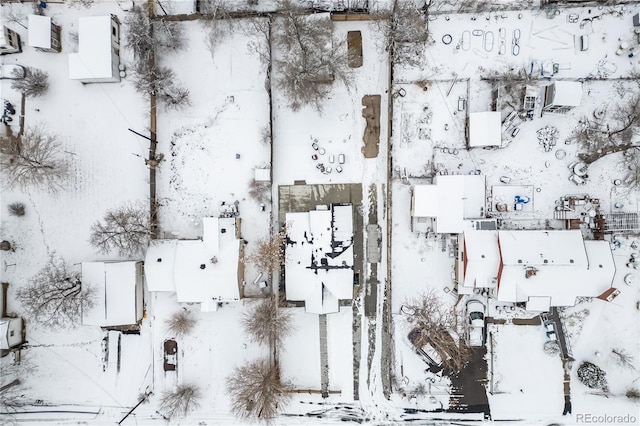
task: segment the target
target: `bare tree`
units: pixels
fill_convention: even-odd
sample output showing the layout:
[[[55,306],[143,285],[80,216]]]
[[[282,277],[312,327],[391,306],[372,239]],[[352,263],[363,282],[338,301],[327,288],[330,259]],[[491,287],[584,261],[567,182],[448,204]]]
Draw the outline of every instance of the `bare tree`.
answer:
[[[162,17],[153,20],[152,25],[154,45],[157,49],[164,50],[174,50],[172,51],[182,50],[186,45],[186,39],[184,33],[184,28],[182,22],[170,21]]]
[[[624,368],[635,369],[634,362],[634,356],[624,349],[620,348],[613,348],[611,351],[611,355],[616,363],[618,365]]]
[[[153,39],[151,22],[148,15],[141,8],[137,7],[131,12],[127,14],[124,20],[124,45],[133,50],[136,61],[145,61],[149,59],[153,52],[154,46],[154,39]]]
[[[159,410],[166,418],[171,419],[179,416],[184,417],[200,406],[200,400],[202,396],[201,392],[198,386],[194,384],[182,384],[177,386],[174,391],[164,392],[161,397]]]
[[[10,215],[13,216],[20,217],[25,215],[26,211],[26,209],[24,203],[18,202],[14,203],[12,203],[8,205],[8,210]]]
[[[27,15],[22,8],[20,4],[16,5],[11,3],[2,5],[3,13],[3,17],[6,23],[15,23],[21,26],[26,29],[28,28],[23,22],[27,20]]]
[[[621,164],[627,171],[624,177],[623,182],[626,187],[627,192],[630,193],[636,191],[640,188],[640,145],[624,152]]]
[[[92,225],[91,230],[90,243],[98,252],[106,254],[115,250],[120,256],[132,258],[139,256],[147,246],[151,233],[149,219],[149,212],[142,205],[132,204],[126,204],[118,208],[108,211],[105,215],[103,221],[99,221]]]
[[[150,66],[148,62],[140,62],[137,67],[133,70],[132,79],[136,91],[143,94],[156,96],[157,100],[170,109],[177,109],[187,106],[191,104],[189,90],[181,86],[177,79],[173,70],[167,67],[159,66]]]
[[[137,63],[147,61],[156,50],[179,50],[185,47],[186,43],[184,33],[184,29],[181,23],[173,21],[169,21],[161,17],[152,21],[144,9],[136,7],[133,11],[127,14],[124,20],[124,43],[128,48],[132,49]]]
[[[458,315],[453,308],[448,308],[433,289],[418,297],[405,302],[403,308],[408,323],[413,326],[412,343],[420,349],[429,343],[440,355],[445,367],[455,372],[460,371],[470,359],[471,353],[468,347],[456,337],[462,335],[463,321],[459,320]]]
[[[322,103],[329,94],[335,81],[341,81],[349,88],[353,77],[348,71],[348,65],[346,43],[333,38],[333,25],[328,15],[308,15],[305,10],[295,5],[289,0],[283,0],[278,4],[283,18],[273,40],[283,53],[281,58],[275,61],[279,72],[275,83],[277,88],[282,91],[287,99],[292,110],[297,110],[304,106],[311,106],[318,111],[322,111]]]
[[[285,247],[286,237],[286,230],[282,230],[276,234],[259,241],[257,247],[247,258],[249,262],[254,264],[258,270],[265,271],[279,271],[286,261]]]
[[[45,266],[32,278],[28,284],[18,289],[17,296],[27,314],[28,318],[41,325],[52,328],[58,328],[70,325],[78,325],[81,321],[82,310],[92,308],[95,303],[95,288],[83,286],[80,272],[69,265],[62,259],[53,254]]]
[[[292,333],[293,329],[293,325],[291,313],[288,309],[281,307],[277,295],[272,295],[255,303],[244,315],[242,322],[245,330],[253,341],[267,345],[272,348],[278,348],[282,347],[283,339]]]
[[[232,410],[239,418],[259,420],[271,423],[281,410],[288,404],[290,397],[288,390],[293,386],[289,383],[281,380],[278,365],[272,365],[268,359],[254,361],[247,365],[236,368],[232,374],[226,380],[226,387],[231,397],[232,403]]]
[[[618,152],[623,152],[640,146],[640,144],[635,137],[640,125],[640,95],[634,95],[626,102],[607,109],[604,117],[598,121],[591,120],[586,117],[582,118],[569,137],[569,139],[579,144],[586,152],[580,153],[579,157],[583,162],[590,164],[607,155]]]
[[[27,97],[38,97],[43,95],[49,90],[48,73],[39,69],[31,67],[25,67],[24,78],[13,80],[11,86],[15,90],[19,91]],[[14,69],[14,73],[19,72]]]
[[[234,21],[230,13],[230,8],[225,0],[209,0],[205,2],[200,2],[200,10],[207,32],[205,42],[211,54],[214,59],[216,48],[233,33],[235,26]]]
[[[11,414],[15,413],[17,408],[28,404],[24,396],[24,385],[22,379],[34,373],[36,369],[36,366],[28,355],[28,351],[22,351],[21,358],[19,363],[7,362],[0,362],[0,425],[13,424]]]
[[[423,65],[425,55],[424,53],[429,41],[428,18],[429,1],[395,0],[392,7],[388,20],[380,17],[371,21],[377,32],[383,36],[384,48],[390,55],[393,63],[414,66]]]
[[[191,314],[191,312],[185,309],[181,309],[173,314],[170,318],[165,321],[167,327],[167,331],[173,334],[177,337],[186,336],[192,331],[195,326],[197,322],[195,318]]]
[[[25,189],[33,186],[51,192],[55,192],[63,187],[69,175],[70,165],[64,156],[57,136],[49,132],[42,126],[27,128],[22,135],[0,138],[0,166],[2,170],[4,185],[9,188]]]
[[[271,199],[271,183],[264,181],[258,181],[252,178],[249,184],[249,195],[253,198],[260,203],[270,203]]]

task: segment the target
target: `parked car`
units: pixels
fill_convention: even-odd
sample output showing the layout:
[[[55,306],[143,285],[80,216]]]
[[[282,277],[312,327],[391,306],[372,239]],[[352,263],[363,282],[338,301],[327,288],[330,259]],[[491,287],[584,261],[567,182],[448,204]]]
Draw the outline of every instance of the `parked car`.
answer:
[[[467,316],[468,320],[467,327],[467,339],[469,346],[475,347],[484,346],[485,310],[485,305],[481,302],[475,299],[467,302],[466,309],[467,307]]]
[[[437,373],[443,370],[444,366],[444,363],[452,357],[450,354],[437,350],[428,337],[424,343],[420,341],[420,329],[414,328],[408,333],[407,338],[411,346],[415,352],[429,367],[429,371],[433,373]],[[446,330],[442,330],[443,336],[445,338],[450,338],[453,342],[453,339]]]
[[[177,367],[177,349],[178,349],[176,341],[172,339],[164,340],[164,371],[175,371]]]
[[[0,67],[0,79],[22,79],[26,76],[26,71],[24,67],[20,65],[8,64],[2,64]]]

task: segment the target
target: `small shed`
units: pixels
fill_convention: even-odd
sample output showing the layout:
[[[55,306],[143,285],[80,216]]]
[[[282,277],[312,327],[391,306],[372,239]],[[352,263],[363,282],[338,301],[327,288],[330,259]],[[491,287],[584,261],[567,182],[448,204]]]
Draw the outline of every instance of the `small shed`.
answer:
[[[501,112],[488,111],[486,112],[477,112],[469,114],[469,148],[480,147],[501,146]]]
[[[83,325],[94,325],[104,327],[110,327],[136,325],[142,318],[143,314],[143,263],[139,261],[117,261],[113,262],[82,262],[82,276],[83,288],[95,292],[94,305],[83,307],[82,318]]]
[[[544,111],[547,112],[553,112],[564,113],[580,105],[582,98],[582,83],[575,81],[556,81],[545,88]]]
[[[28,45],[35,48],[40,51],[47,52],[60,52],[61,50],[60,36],[61,32],[60,26],[53,23],[51,17],[39,15],[28,15]]]
[[[83,83],[120,82],[119,57],[120,44],[119,39],[119,22],[115,14],[105,16],[79,17],[78,42],[79,40],[78,52],[69,54],[69,77],[73,80],[78,80]]]

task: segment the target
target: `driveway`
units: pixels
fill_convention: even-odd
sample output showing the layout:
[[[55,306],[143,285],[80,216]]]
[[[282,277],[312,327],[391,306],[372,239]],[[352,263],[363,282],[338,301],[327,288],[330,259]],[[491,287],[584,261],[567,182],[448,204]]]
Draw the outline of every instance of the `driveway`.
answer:
[[[472,357],[469,363],[456,375],[450,375],[452,383],[452,390],[450,412],[459,412],[484,413],[485,419],[490,419],[490,410],[486,390],[488,368],[485,356],[487,351],[486,347],[471,348]]]

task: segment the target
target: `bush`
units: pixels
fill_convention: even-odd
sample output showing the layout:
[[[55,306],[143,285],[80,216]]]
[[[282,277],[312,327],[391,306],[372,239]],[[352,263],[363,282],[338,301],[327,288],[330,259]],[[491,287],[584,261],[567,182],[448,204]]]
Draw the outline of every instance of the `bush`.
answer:
[[[543,349],[545,353],[545,354],[553,356],[558,355],[560,352],[560,347],[557,341],[547,340],[544,344]]]
[[[606,392],[608,390],[608,386],[606,378],[606,374],[604,371],[594,364],[589,362],[584,362],[578,367],[577,373],[579,380],[586,386],[592,389],[600,389]]]
[[[169,319],[165,321],[168,331],[178,337],[188,335],[192,331],[196,324],[196,319],[192,317],[190,312],[186,310],[180,310],[175,313]]]
[[[627,398],[631,400],[636,402],[640,402],[640,391],[636,388],[630,387],[632,388],[628,388],[625,394]]]
[[[15,216],[20,217],[25,215],[25,205],[22,203],[16,202],[18,203],[13,203],[9,205],[8,206],[9,213],[11,216]]]

